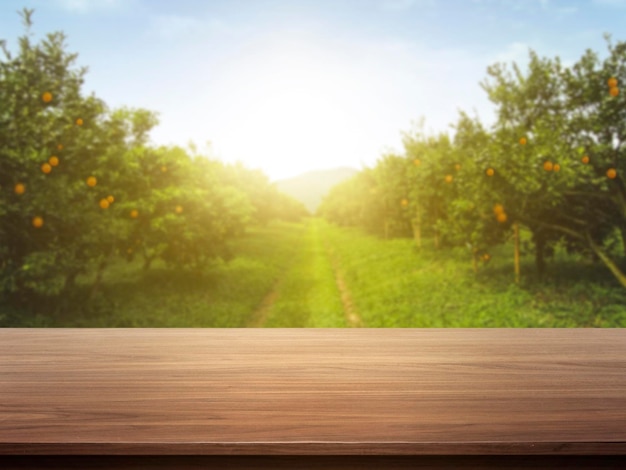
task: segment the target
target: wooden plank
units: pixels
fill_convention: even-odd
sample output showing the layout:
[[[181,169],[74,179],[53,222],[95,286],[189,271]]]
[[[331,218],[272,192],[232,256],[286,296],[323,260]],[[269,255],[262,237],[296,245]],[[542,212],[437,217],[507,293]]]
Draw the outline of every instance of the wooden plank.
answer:
[[[617,329],[196,329],[4,329],[0,331],[0,454],[95,455],[351,455],[355,456],[448,455],[571,455],[626,454],[626,333]]]

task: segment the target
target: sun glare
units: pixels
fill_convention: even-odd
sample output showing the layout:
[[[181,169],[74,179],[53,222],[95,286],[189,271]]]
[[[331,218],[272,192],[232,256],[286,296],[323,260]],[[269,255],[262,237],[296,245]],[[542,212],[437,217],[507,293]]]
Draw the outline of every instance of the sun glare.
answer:
[[[263,169],[271,176],[301,173],[303,166],[313,169],[337,166],[337,157],[355,152],[355,136],[367,134],[360,120],[362,112],[352,98],[354,89],[360,86],[348,70],[329,60],[319,52],[312,51],[304,44],[268,49],[253,59],[243,58],[240,66],[233,68],[237,75],[250,77],[247,81],[235,80],[225,89],[229,95],[239,97],[232,107],[231,115],[225,118],[232,124],[225,126],[215,141],[216,147],[224,156],[235,156]]]

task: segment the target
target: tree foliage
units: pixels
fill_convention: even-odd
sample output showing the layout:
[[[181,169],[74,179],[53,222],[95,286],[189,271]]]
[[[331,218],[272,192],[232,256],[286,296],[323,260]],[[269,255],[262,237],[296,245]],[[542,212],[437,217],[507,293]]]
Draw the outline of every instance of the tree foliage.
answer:
[[[96,272],[93,292],[97,290],[103,272],[112,259],[142,257],[146,268],[157,258],[179,267],[202,266],[216,257],[229,258],[228,241],[242,234],[251,223],[264,223],[278,216],[294,220],[306,214],[304,207],[276,190],[263,174],[238,166],[226,165],[186,151],[178,147],[154,147],[149,144],[149,132],[159,123],[156,114],[144,109],[111,109],[94,94],[87,96],[81,91],[86,69],[76,67],[77,54],[67,53],[63,33],[51,33],[38,43],[31,41],[32,9],[21,12],[27,33],[20,37],[14,54],[4,40],[0,45],[4,56],[0,63],[0,291],[7,300],[24,301],[33,294],[55,294],[72,288],[77,275]]]
[[[601,260],[626,288],[626,277],[620,268],[621,258],[626,252],[626,198],[624,144],[626,137],[626,106],[619,85],[626,82],[626,42],[613,44],[607,35],[608,57],[601,62],[593,51],[588,51],[572,67],[564,67],[558,58],[542,58],[530,49],[528,71],[522,71],[518,65],[498,63],[487,68],[487,77],[481,84],[496,109],[497,121],[490,130],[461,111],[452,141],[446,134],[426,136],[420,127],[404,135],[404,157],[383,157],[367,174],[382,189],[376,200],[368,202],[371,212],[355,217],[355,206],[342,201],[364,200],[368,195],[364,185],[355,184],[361,176],[334,189],[322,204],[322,214],[333,222],[371,228],[377,224],[362,222],[376,218],[378,225],[403,225],[410,218],[418,247],[423,233],[434,238],[436,246],[464,246],[487,260],[489,248],[506,240],[513,234],[512,227],[524,226],[532,233],[538,271],[543,272],[545,253],[557,242],[565,243],[569,250],[588,254]],[[622,238],[622,247],[615,247],[615,233]],[[372,209],[382,205],[383,211]]]

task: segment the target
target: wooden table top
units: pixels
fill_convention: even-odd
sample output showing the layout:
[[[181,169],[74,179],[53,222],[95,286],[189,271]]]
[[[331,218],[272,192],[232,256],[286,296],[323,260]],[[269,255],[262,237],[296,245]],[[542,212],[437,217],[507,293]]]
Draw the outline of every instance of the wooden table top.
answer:
[[[100,455],[397,455],[626,454],[626,331],[613,329],[0,329],[0,454]]]

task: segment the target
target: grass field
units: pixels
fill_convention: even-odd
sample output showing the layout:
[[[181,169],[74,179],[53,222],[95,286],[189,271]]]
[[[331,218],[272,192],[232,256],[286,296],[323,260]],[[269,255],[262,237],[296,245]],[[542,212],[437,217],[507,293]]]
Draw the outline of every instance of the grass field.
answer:
[[[150,270],[143,272],[141,259],[131,264],[121,260],[106,270],[100,293],[93,299],[89,300],[91,277],[77,279],[78,291],[70,298],[53,298],[41,299],[41,308],[34,312],[16,311],[0,307],[0,326],[68,327],[246,327],[264,298],[297,254],[301,237],[305,231],[304,226],[279,224],[254,230],[235,244],[236,257],[228,262],[217,262],[202,271],[172,270],[167,268],[160,262],[155,262]]]
[[[410,239],[381,240],[358,231],[338,228],[317,219],[311,219],[302,225],[278,223],[254,230],[233,244],[234,258],[228,262],[219,262],[201,271],[176,271],[156,262],[149,271],[142,271],[140,261],[129,263],[120,260],[106,272],[101,290],[93,299],[89,298],[91,278],[78,279],[79,288],[72,296],[40,299],[40,307],[34,311],[0,306],[0,326],[39,327],[460,327],[626,327],[626,293],[601,264],[584,264],[558,252],[548,268],[548,275],[540,283],[535,276],[531,257],[522,258],[522,281],[519,286],[513,283],[512,247],[506,245],[493,252],[491,261],[474,274],[467,250],[435,250],[427,244],[418,252]]]
[[[583,265],[558,252],[543,281],[536,280],[533,260],[529,257],[522,258],[522,281],[519,286],[514,283],[513,260],[513,247],[505,245],[494,251],[490,262],[474,274],[468,250],[436,250],[426,244],[419,252],[410,240],[401,239],[382,241],[353,230],[341,230],[330,228],[328,232],[333,244],[341,255],[341,261],[360,315],[367,327],[626,327],[626,293],[602,265]]]

